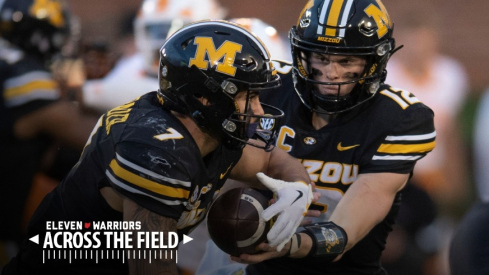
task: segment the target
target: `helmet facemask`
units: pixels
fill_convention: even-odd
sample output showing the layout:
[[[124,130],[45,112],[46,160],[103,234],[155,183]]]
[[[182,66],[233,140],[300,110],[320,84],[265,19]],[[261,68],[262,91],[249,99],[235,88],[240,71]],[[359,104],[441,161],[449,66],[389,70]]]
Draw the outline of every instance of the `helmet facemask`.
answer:
[[[272,125],[284,115],[283,111],[270,105],[261,104],[264,114],[254,114],[251,106],[251,100],[256,100],[260,91],[277,88],[281,83],[278,75],[269,82],[252,83],[232,78],[226,79],[219,84],[215,79],[206,76],[204,72],[194,67],[190,70],[198,70],[203,77],[207,77],[207,80],[203,81],[207,85],[203,96],[198,92],[193,95],[198,102],[192,101],[196,104],[201,106],[194,106],[200,111],[193,112],[191,116],[203,130],[219,139],[223,141],[225,145],[231,148],[241,148],[246,144],[265,149],[267,151],[272,149],[276,138],[275,128],[259,127],[262,120],[273,120]],[[262,140],[266,144],[262,146],[248,141],[250,138]],[[245,99],[244,108],[240,107],[237,101],[238,96]],[[205,97],[209,104],[202,104],[198,97]],[[203,91],[202,87],[193,91]],[[197,79],[198,84],[203,82]],[[241,93],[247,93],[243,97]]]
[[[299,47],[293,47],[294,65],[294,78],[295,88],[302,101],[310,109],[315,112],[326,114],[334,114],[348,111],[369,99],[374,95],[385,77],[385,70],[377,70],[376,58],[366,55],[339,54],[346,59],[350,56],[354,56],[359,60],[365,60],[362,72],[347,72],[346,80],[339,82],[320,81],[315,78],[316,75],[324,73],[311,63],[311,56],[323,55],[324,51],[306,50]],[[325,89],[327,85],[329,91],[333,88],[338,92],[325,94],[320,92],[321,89]],[[340,92],[345,89],[351,89],[347,94]],[[354,84],[353,88],[345,86]],[[337,54],[335,54],[327,53],[333,56]]]
[[[237,110],[222,122],[223,133],[227,136],[225,139],[229,143],[247,144],[264,149],[267,151],[273,149],[276,137],[276,127],[274,127],[283,116],[284,115],[283,111],[275,107],[263,103],[259,103],[264,114],[255,114],[251,106],[252,105],[251,100],[258,100],[252,97],[258,97],[258,90],[249,90],[245,92],[245,109],[241,111],[236,100],[235,102]],[[249,142],[248,139],[257,139],[266,143],[262,146]]]
[[[203,131],[222,141],[228,147],[234,149],[241,149],[247,144],[269,151],[273,149],[276,137],[276,127],[274,127],[283,116],[283,111],[275,107],[260,102],[264,114],[254,114],[250,103],[252,96],[258,96],[260,91],[278,88],[281,84],[280,78],[277,74],[270,81],[252,83],[232,78],[226,79],[220,83],[193,65],[189,70],[192,77],[184,84],[179,87],[173,87],[171,83],[160,77],[160,88],[158,92],[165,106],[178,112],[189,115]],[[244,109],[240,108],[235,99],[240,92],[246,92],[245,98]],[[262,145],[249,141],[250,138],[261,140],[266,144]]]

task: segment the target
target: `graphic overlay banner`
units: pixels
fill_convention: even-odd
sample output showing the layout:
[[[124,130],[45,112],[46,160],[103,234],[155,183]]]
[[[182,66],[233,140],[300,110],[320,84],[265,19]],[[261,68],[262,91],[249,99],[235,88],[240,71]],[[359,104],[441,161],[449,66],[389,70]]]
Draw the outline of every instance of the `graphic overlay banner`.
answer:
[[[146,231],[141,231],[141,222],[135,221],[107,221],[103,222],[97,221],[90,222],[74,221],[46,221],[46,235],[37,235],[33,236],[28,240],[42,247],[42,263],[53,260],[66,260],[71,264],[74,260],[93,261],[97,263],[102,260],[119,260],[125,263],[126,259],[140,259],[150,261],[160,259],[174,259],[178,264],[178,254],[176,249],[180,241],[177,232],[172,232],[154,231],[150,232]],[[192,238],[184,234],[183,235],[182,245],[192,241]]]

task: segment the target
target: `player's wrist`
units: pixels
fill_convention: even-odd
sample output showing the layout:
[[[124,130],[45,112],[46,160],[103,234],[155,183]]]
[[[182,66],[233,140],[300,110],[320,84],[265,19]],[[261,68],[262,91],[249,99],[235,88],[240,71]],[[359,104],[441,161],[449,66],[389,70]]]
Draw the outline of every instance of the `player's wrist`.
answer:
[[[293,237],[297,237],[297,242],[294,241],[294,239],[291,239],[291,246],[289,247],[290,251],[285,255],[286,257],[295,258],[303,258],[307,256],[312,247],[312,240],[307,234],[303,233],[295,233]],[[298,245],[296,246],[293,245]]]
[[[304,226],[305,230],[300,233],[307,235],[311,241],[310,248],[306,256],[304,257],[320,257],[324,258],[326,262],[333,261],[336,257],[340,255],[344,252],[348,239],[346,232],[342,227],[332,222],[325,222],[312,225],[308,225]]]
[[[286,257],[294,257],[292,256],[293,254],[294,256],[301,246],[301,236],[299,233],[295,233],[291,238],[289,242],[289,245],[287,253],[283,256]]]

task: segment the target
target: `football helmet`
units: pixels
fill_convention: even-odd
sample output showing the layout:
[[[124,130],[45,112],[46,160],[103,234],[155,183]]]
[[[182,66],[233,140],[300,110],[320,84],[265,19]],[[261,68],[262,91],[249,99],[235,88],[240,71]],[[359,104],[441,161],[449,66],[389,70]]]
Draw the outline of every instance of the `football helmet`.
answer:
[[[386,66],[389,59],[395,50],[395,42],[393,36],[393,24],[381,0],[353,0],[341,1],[319,0],[309,0],[300,14],[296,25],[291,28],[289,35],[292,51],[294,69],[293,72],[295,89],[304,104],[311,110],[319,113],[332,114],[344,112],[353,108],[373,97],[376,93],[380,85],[386,78]],[[341,83],[314,81],[312,69],[308,62],[312,52],[334,55],[347,55],[360,56],[366,58],[365,70],[356,79]],[[323,95],[319,93],[316,85],[333,85],[338,87],[338,95]],[[341,85],[356,83],[352,91],[347,96],[340,96],[339,92]]]
[[[191,22],[207,19],[223,19],[226,13],[225,9],[219,6],[215,0],[144,0],[136,17],[134,24],[136,46],[138,50],[143,56],[144,69],[146,73],[156,77],[158,73],[159,59],[159,50],[170,33],[178,29]]]
[[[66,4],[61,0],[5,0],[0,2],[0,36],[4,39],[28,53],[39,55],[41,57],[47,59],[51,58],[55,54],[60,53],[70,33],[70,23],[69,15]]]
[[[266,145],[262,147],[267,150],[271,149],[275,138],[275,127],[257,127],[260,119],[268,120],[267,125],[274,125],[275,120],[283,116],[283,111],[269,105],[261,104],[266,115],[253,114],[247,104],[252,95],[264,89],[270,89],[279,87],[281,83],[280,78],[270,61],[268,51],[258,38],[241,26],[227,21],[204,20],[192,23],[178,30],[166,40],[160,51],[159,82],[159,92],[160,100],[165,108],[190,116],[204,132],[214,136],[230,148],[241,149],[246,143],[256,146],[247,140],[252,137],[265,141]],[[241,110],[235,100],[236,95],[241,92],[247,92],[245,110]],[[204,105],[201,100],[203,96],[209,103]]]

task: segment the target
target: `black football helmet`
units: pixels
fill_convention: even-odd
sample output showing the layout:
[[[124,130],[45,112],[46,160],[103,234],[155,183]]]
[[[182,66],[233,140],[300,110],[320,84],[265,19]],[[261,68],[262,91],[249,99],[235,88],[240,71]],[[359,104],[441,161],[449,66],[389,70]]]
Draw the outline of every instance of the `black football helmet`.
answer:
[[[61,0],[5,0],[0,2],[0,37],[1,37],[20,48],[26,52],[38,55],[44,58],[51,58],[53,54],[56,54],[60,52],[70,32],[69,16],[65,2]]]
[[[289,37],[291,44],[294,68],[293,72],[295,89],[304,104],[311,110],[319,113],[332,114],[344,112],[353,108],[373,97],[386,77],[386,66],[388,60],[395,50],[395,42],[392,36],[393,32],[393,24],[381,0],[348,0],[342,1],[320,0],[310,0],[301,12],[296,26],[293,26],[289,33]],[[349,55],[365,57],[367,62],[363,73],[356,79],[344,83],[322,82],[314,80],[309,60],[312,52],[334,55]],[[314,85],[334,85],[338,87],[338,95],[323,95],[318,92]],[[352,91],[346,96],[339,96],[340,85],[350,84],[357,83]]]
[[[255,146],[247,140],[252,137],[262,139],[266,144],[263,148],[267,150],[271,149],[274,143],[275,135],[274,130],[269,131],[256,126],[262,117],[269,121],[283,117],[283,111],[268,105],[262,104],[266,115],[254,115],[248,107],[248,100],[252,94],[265,89],[277,88],[281,83],[280,78],[270,61],[269,52],[259,39],[247,30],[234,23],[220,20],[205,20],[189,24],[180,29],[168,38],[160,50],[159,81],[160,88],[158,92],[164,107],[189,116],[206,132],[219,138],[226,145],[231,148],[241,149],[246,143]],[[234,99],[239,92],[247,92],[246,110],[240,110]],[[203,105],[199,99],[203,97],[208,100],[209,104]]]

